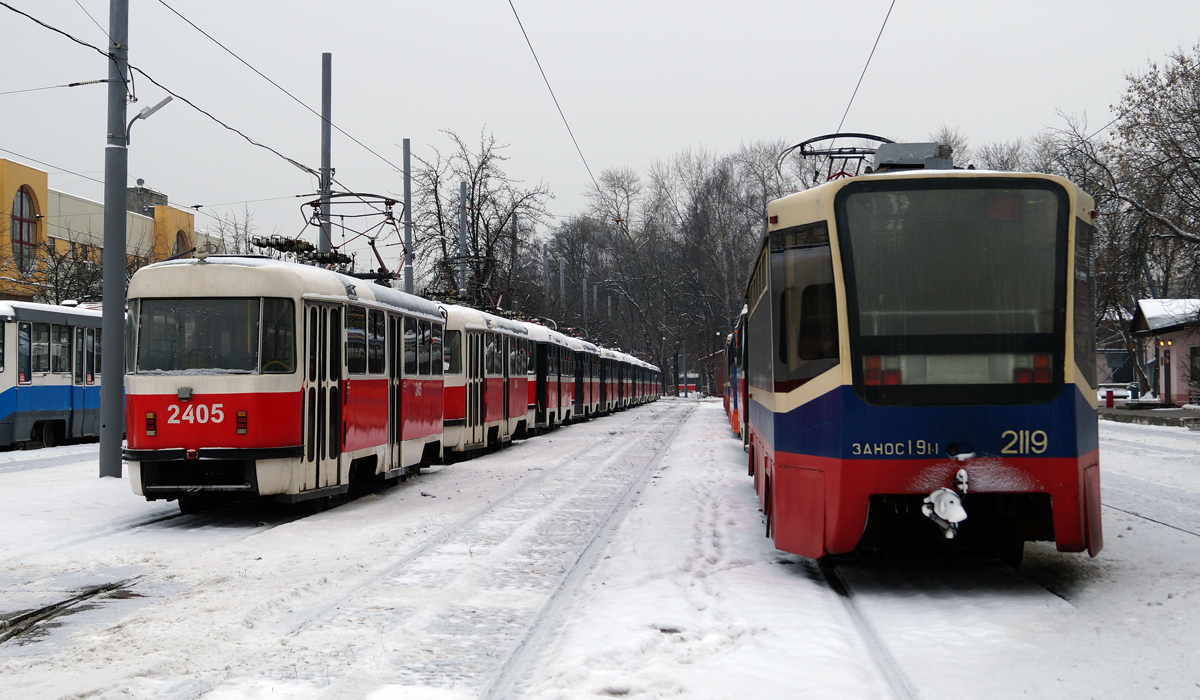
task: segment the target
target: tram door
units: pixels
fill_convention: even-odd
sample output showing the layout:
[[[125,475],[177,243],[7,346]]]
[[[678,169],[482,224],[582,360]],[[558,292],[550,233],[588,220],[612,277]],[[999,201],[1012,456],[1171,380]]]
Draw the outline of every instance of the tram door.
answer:
[[[73,377],[71,391],[71,418],[67,436],[74,437],[81,437],[85,435],[86,408],[85,395],[85,328],[74,328],[74,358]]]
[[[512,339],[506,336],[497,336],[497,342],[501,351],[501,357],[503,381],[502,390],[503,412],[503,423],[500,431],[502,436],[509,434],[510,404],[510,381],[512,358]]]
[[[466,333],[467,341],[466,366],[466,431],[465,444],[474,445],[484,441],[484,428],[483,424],[484,412],[483,346],[483,339],[481,333]]]
[[[304,462],[302,491],[339,484],[339,461],[342,433],[342,328],[340,307],[318,304],[305,304],[305,332],[306,370],[304,386]]]
[[[385,470],[394,470],[402,467],[401,451],[403,418],[402,407],[403,388],[402,383],[402,374],[404,346],[404,337],[402,331],[403,319],[398,316],[388,316],[388,341],[389,355],[388,360],[389,388],[388,431],[388,444]]]

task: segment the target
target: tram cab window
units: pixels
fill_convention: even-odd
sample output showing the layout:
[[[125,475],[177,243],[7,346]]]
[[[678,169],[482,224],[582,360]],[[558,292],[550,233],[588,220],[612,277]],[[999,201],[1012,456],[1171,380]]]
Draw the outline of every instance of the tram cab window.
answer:
[[[776,346],[774,381],[776,391],[789,391],[838,364],[838,333],[832,259],[826,223],[819,223],[772,232],[770,257],[771,271],[770,281],[773,299]]]
[[[292,299],[266,298],[263,304],[263,326],[262,341],[263,345],[260,371],[265,374],[284,374],[294,372],[296,367],[294,305]]]
[[[531,340],[524,340],[524,349],[526,357],[526,374],[530,376],[536,376],[536,365],[534,353],[535,346],[535,342]]]
[[[385,372],[386,366],[385,340],[386,336],[386,315],[380,310],[369,310],[367,336],[368,346],[368,372],[372,374],[380,374]]]
[[[348,306],[346,316],[346,361],[348,373],[354,375],[366,374],[367,367],[366,309],[359,306]]]
[[[88,328],[86,331],[86,358],[85,383],[90,385],[94,383],[96,371],[100,364],[97,360],[99,359],[99,330]]]
[[[418,367],[417,358],[417,323],[416,319],[408,318],[404,318],[404,374],[407,376],[416,376]]]
[[[418,373],[422,376],[427,376],[431,375],[431,355],[432,339],[431,322],[427,321],[419,321],[419,334],[417,351],[418,355]]]
[[[445,333],[445,343],[443,357],[444,374],[448,374],[457,375],[462,373],[462,352],[461,331],[453,330],[447,330]]]
[[[128,301],[128,311],[126,315],[125,334],[125,373],[130,374],[135,371],[136,343],[137,332],[136,328],[138,301],[134,299]],[[78,329],[71,329],[72,335],[78,332]]]
[[[442,376],[444,369],[443,328],[441,324],[434,323],[432,326],[431,354],[432,372],[433,376]]]
[[[208,298],[190,297],[167,299],[144,299],[140,300],[136,360],[138,373],[166,373],[187,374],[199,371],[225,373],[253,373],[259,369],[259,342],[260,298]],[[92,329],[88,329],[90,355],[92,345]]]

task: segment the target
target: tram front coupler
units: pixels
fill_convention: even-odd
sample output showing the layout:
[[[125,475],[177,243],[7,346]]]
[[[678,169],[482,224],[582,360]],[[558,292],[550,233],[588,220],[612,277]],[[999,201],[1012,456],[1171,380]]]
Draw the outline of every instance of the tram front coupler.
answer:
[[[966,495],[968,488],[968,475],[966,469],[958,469],[953,481],[953,488],[944,487],[936,489],[925,498],[921,511],[941,528],[946,539],[953,539],[957,533],[958,525],[968,517],[962,503],[962,496]]]

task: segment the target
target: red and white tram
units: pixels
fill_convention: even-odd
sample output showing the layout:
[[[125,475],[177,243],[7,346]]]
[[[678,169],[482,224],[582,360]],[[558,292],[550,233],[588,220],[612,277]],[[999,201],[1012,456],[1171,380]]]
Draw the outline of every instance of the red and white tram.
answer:
[[[140,269],[130,281],[126,388],[127,462],[134,492],[149,499],[178,499],[184,512],[226,499],[268,496],[287,502],[343,495],[355,480],[398,477],[417,468],[422,459],[439,454],[443,430],[443,319],[439,306],[427,300],[330,271],[258,257],[216,257],[171,261]]]
[[[573,420],[584,420],[595,416],[599,409],[599,382],[598,371],[599,349],[592,343],[576,338],[569,338],[570,347],[574,353],[574,397]]]
[[[515,436],[525,435],[529,423],[527,407],[528,385],[527,365],[530,354],[529,326],[467,307],[446,305],[444,449],[460,452],[508,442]]]
[[[573,405],[574,384],[570,379],[573,375],[573,354],[566,336],[538,324],[526,323],[529,333],[529,338],[534,344],[534,365],[535,385],[533,393],[535,408],[535,420],[534,427],[538,430],[549,430],[560,426],[570,419]],[[567,377],[568,381],[562,381],[562,377]]]

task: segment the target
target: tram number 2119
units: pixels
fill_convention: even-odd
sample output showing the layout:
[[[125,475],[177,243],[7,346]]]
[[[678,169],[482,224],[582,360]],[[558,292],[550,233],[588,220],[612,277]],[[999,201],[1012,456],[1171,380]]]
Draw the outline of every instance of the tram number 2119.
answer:
[[[180,405],[174,404],[168,406],[168,424],[179,424],[183,422],[204,424],[209,422],[220,423],[224,420],[223,403],[210,406],[203,404],[187,405],[181,412]]]
[[[1005,430],[1001,436],[1002,441],[1007,440],[1006,445],[1001,449],[1001,454],[1041,454],[1046,451],[1048,444],[1048,437],[1045,431],[1039,430],[1034,431],[1022,430]]]

